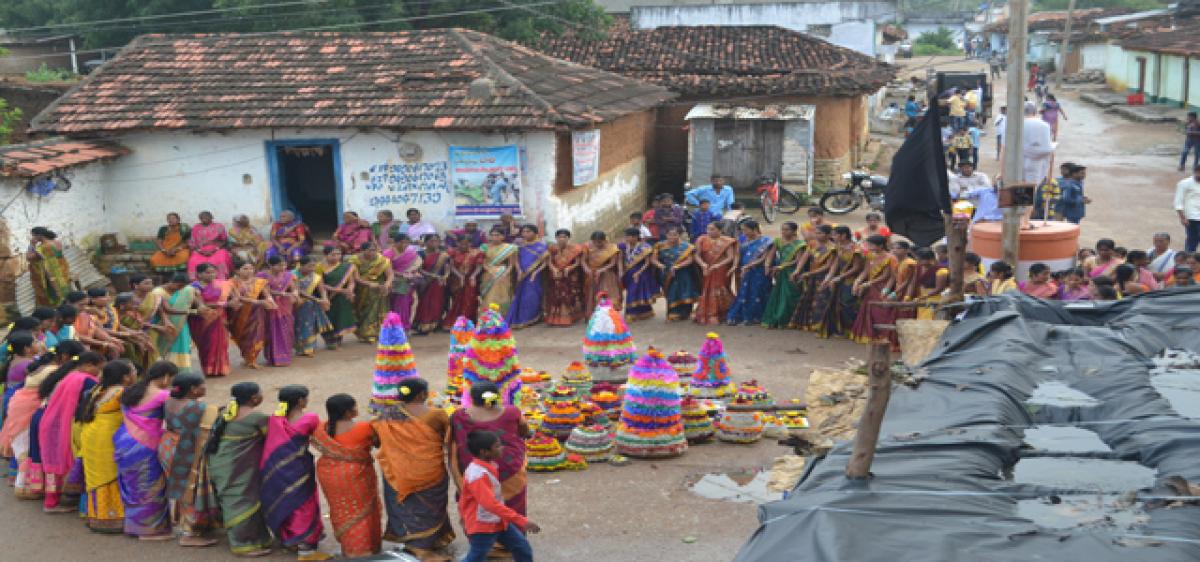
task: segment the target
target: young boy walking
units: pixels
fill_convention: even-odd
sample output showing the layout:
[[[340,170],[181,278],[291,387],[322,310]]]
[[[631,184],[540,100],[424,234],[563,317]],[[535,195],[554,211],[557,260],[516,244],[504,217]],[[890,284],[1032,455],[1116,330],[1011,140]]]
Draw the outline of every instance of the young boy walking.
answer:
[[[540,526],[503,504],[496,460],[502,456],[502,443],[495,433],[480,431],[472,431],[467,438],[468,449],[475,458],[465,471],[463,478],[463,488],[459,501],[459,510],[469,542],[470,550],[462,562],[484,562],[497,540],[507,548],[516,562],[533,562],[532,548],[522,532],[521,528],[530,533],[540,533]]]

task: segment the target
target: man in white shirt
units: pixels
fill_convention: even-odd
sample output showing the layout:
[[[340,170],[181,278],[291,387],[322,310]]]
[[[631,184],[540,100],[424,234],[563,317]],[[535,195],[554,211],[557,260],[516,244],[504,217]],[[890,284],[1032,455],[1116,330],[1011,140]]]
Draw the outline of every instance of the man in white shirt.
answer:
[[[1055,150],[1050,126],[1038,116],[1037,107],[1034,103],[1025,103],[1024,110],[1022,157],[1023,155],[1022,177],[1018,180],[1032,184],[1036,187],[1049,178],[1051,165]]]
[[[420,244],[423,240],[424,235],[437,233],[432,225],[421,220],[421,214],[419,210],[415,208],[411,208],[406,211],[407,222],[404,226],[405,231],[414,244]]]
[[[1195,252],[1200,244],[1200,166],[1195,166],[1193,176],[1180,181],[1177,185],[1174,201],[1174,207],[1186,232],[1185,251],[1190,252]]]
[[[951,178],[949,184],[952,199],[958,200],[965,199],[972,200],[976,208],[973,222],[998,220],[1002,218],[998,208],[998,197],[994,188],[987,175],[981,172],[976,172],[973,163],[968,161],[958,163],[959,173]]]
[[[1007,106],[1001,106],[995,118],[994,125],[996,140],[996,160],[1000,159],[1004,141],[1003,140],[1006,133],[1007,119]]]

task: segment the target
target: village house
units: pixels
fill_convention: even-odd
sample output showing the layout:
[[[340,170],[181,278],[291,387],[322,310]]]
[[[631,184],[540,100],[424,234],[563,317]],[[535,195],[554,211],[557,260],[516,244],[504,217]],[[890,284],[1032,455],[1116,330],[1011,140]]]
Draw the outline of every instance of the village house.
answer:
[[[1193,111],[1200,107],[1200,44],[1196,40],[1200,25],[1194,23],[1176,29],[1139,34],[1110,45],[1105,68],[1105,78],[1110,87],[1119,92],[1137,93],[1144,94],[1145,102],[1167,104]]]
[[[1026,59],[1030,63],[1036,63],[1044,68],[1051,69],[1055,67],[1059,55],[1061,36],[1066,27],[1067,10],[1036,12],[1029,14],[1027,21],[1028,34]],[[1100,30],[1096,23],[1098,19],[1131,13],[1132,10],[1121,8],[1088,8],[1073,10],[1072,17],[1073,34],[1083,34]],[[1009,20],[1005,16],[985,26],[986,44],[991,52],[1008,52],[1008,40]]]
[[[58,157],[37,143],[0,156],[1,168],[15,167],[17,173],[0,179],[0,196],[11,203],[2,214],[12,233],[11,248],[24,248],[29,225],[45,225],[60,232],[69,243],[94,247],[100,234],[151,236],[172,211],[191,224],[204,209],[224,223],[243,213],[262,230],[284,209],[295,210],[321,236],[328,236],[347,210],[374,221],[376,211],[390,209],[401,219],[407,208],[416,208],[440,230],[506,212],[547,229],[616,230],[631,210],[643,208],[646,201],[646,146],[653,142],[653,108],[675,96],[664,88],[548,56],[473,30],[444,29],[390,33],[310,33],[141,36],[34,119],[33,132],[57,137],[79,156]],[[75,167],[70,189],[35,196],[30,187],[64,163]],[[102,162],[87,163],[88,143],[110,148]]]
[[[727,177],[736,189],[746,189],[757,175],[779,174],[788,182],[812,180],[820,187],[841,181],[841,173],[860,164],[868,138],[868,98],[895,77],[895,69],[868,56],[809,35],[773,26],[669,26],[637,30],[619,21],[602,39],[569,34],[543,37],[536,47],[547,54],[667,87],[681,97],[658,108],[656,142],[652,175],[657,191],[677,192],[684,182],[705,184],[712,170]],[[688,115],[698,108],[698,114],[714,119],[715,138],[706,144],[717,147],[716,155],[697,153]],[[812,146],[804,146],[804,127],[788,127],[789,121],[798,122],[812,118]],[[711,168],[696,164],[713,161]],[[736,119],[739,115],[750,116],[748,121]]]

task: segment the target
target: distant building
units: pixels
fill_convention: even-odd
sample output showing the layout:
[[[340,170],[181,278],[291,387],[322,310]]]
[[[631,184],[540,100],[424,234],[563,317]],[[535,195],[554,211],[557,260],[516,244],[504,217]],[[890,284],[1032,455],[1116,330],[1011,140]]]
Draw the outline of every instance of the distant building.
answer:
[[[69,70],[79,73],[82,61],[77,53],[77,47],[80,43],[79,36],[70,34],[38,37],[21,38],[4,35],[0,30],[0,50],[7,51],[6,55],[0,57],[0,74],[23,74],[28,71],[37,69],[44,65],[53,69]]]
[[[1200,30],[1200,23],[1193,23],[1180,28],[1149,33],[1140,33],[1109,45],[1105,71],[1106,81],[1116,91],[1144,94],[1147,102],[1173,105],[1192,111],[1200,110],[1200,43],[1196,39]]]
[[[865,55],[806,34],[772,26],[679,26],[636,29],[619,22],[600,40],[570,34],[543,37],[536,47],[547,54],[667,87],[680,97],[658,109],[654,178],[660,191],[677,190],[684,181],[707,183],[708,178],[689,162],[689,112],[703,103],[715,108],[703,115],[728,116],[744,115],[773,116],[765,121],[776,123],[776,116],[809,116],[807,110],[788,106],[814,106],[812,171],[818,186],[840,181],[840,173],[858,164],[868,139],[867,98],[893,79],[897,69]],[[735,188],[745,188],[758,174],[787,172],[788,152],[784,124],[760,124],[757,133],[728,128],[729,139],[717,139],[717,146],[750,150],[745,157],[729,156],[729,164],[715,170],[731,178]]]

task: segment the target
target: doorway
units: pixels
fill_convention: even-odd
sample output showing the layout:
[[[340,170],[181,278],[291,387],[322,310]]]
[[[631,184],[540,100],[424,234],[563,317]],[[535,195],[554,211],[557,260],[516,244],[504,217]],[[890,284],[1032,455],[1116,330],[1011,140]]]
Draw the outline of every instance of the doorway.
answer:
[[[714,144],[713,173],[721,174],[736,191],[751,188],[758,177],[765,175],[781,176],[784,121],[774,120],[753,120],[717,119],[714,125]]]
[[[282,210],[292,210],[308,226],[314,237],[329,237],[338,226],[342,206],[339,144],[337,140],[270,141],[266,144],[271,178],[273,211],[276,218]]]
[[[1136,57],[1137,69],[1137,86],[1136,93],[1145,93],[1146,66],[1146,58],[1142,57]]]

